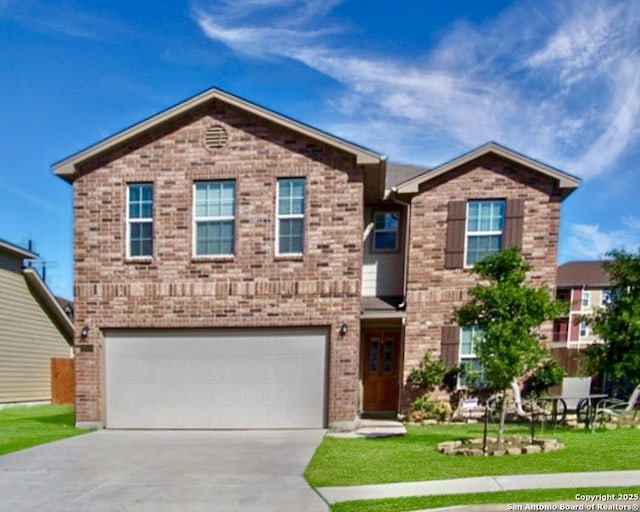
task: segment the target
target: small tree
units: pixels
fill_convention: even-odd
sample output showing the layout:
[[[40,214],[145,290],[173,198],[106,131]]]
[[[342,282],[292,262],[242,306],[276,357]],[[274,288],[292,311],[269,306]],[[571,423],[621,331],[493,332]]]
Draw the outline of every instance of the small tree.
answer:
[[[536,367],[547,356],[547,351],[540,343],[541,337],[537,329],[545,321],[555,319],[563,314],[565,305],[552,299],[552,292],[547,286],[533,287],[525,282],[526,274],[531,268],[516,249],[508,249],[499,253],[488,256],[474,266],[473,271],[486,282],[469,289],[470,301],[454,312],[454,318],[460,326],[478,326],[483,334],[474,340],[476,353],[485,370],[487,383],[493,391],[502,393],[502,399],[498,437],[499,444],[503,440],[507,398],[506,391],[513,381],[523,376]]]
[[[612,286],[609,304],[595,312],[592,316],[583,318],[597,337],[603,340],[603,344],[594,345],[586,352],[592,367],[603,370],[616,387],[624,383],[636,385],[640,376],[640,251],[636,254],[620,250],[614,250],[608,254],[612,259],[603,263],[605,271],[609,274]]]
[[[565,370],[558,364],[556,360],[549,358],[544,361],[530,374],[525,383],[525,389],[531,396],[538,397],[545,395],[549,387],[559,385],[562,381],[566,374]]]

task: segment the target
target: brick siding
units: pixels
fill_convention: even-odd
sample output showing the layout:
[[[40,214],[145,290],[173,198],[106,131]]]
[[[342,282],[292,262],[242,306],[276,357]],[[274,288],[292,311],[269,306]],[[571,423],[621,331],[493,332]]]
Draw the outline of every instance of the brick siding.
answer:
[[[76,339],[76,344],[91,348],[77,351],[76,376],[76,421],[104,423],[104,328],[203,328],[317,326],[330,328],[328,422],[356,419],[358,395],[358,368],[363,216],[363,174],[350,155],[294,133],[215,100],[165,124],[140,138],[86,164],[74,184],[75,302],[76,325],[91,327],[87,341]],[[220,259],[194,259],[192,255],[192,185],[195,180],[236,180],[235,257]],[[276,183],[282,177],[306,177],[305,249],[303,258],[275,257]],[[137,182],[154,183],[154,257],[148,262],[126,261],[126,185]],[[229,134],[227,146],[209,152],[201,143],[205,129],[213,124],[221,124]],[[338,327],[346,321],[349,331],[344,337],[337,336]]]
[[[557,247],[561,197],[555,193],[552,179],[514,166],[502,159],[488,155],[423,184],[419,194],[413,198],[411,205],[408,284],[406,314],[404,366],[404,383],[412,368],[417,366],[426,351],[432,351],[435,358],[440,356],[443,325],[452,324],[452,312],[468,300],[467,290],[478,282],[468,269],[446,269],[445,263],[448,205],[450,201],[482,199],[524,199],[524,216],[522,250],[525,257],[533,266],[528,279],[537,285],[546,283],[552,291],[555,287]],[[552,326],[550,322],[541,329],[550,344],[552,336]],[[405,392],[404,403],[406,407],[409,394]]]

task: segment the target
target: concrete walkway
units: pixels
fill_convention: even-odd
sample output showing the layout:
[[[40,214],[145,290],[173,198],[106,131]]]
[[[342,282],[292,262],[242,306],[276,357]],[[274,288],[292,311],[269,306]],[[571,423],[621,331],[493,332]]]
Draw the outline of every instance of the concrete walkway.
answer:
[[[640,470],[636,471],[612,471],[606,472],[570,473],[480,477],[405,483],[357,486],[347,487],[326,487],[317,489],[320,495],[330,504],[355,500],[369,500],[402,497],[462,494],[535,489],[550,489],[619,486],[640,486]],[[455,507],[446,510],[497,510],[495,504],[492,508],[475,508]]]

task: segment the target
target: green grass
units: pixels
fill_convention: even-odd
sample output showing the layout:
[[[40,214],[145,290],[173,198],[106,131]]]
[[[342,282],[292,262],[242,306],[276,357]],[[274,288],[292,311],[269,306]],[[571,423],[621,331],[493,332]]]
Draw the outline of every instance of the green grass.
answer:
[[[326,437],[316,451],[305,473],[308,482],[315,487],[362,485],[485,476],[640,469],[640,430],[633,429],[604,430],[594,433],[581,429],[548,428],[537,437],[558,439],[566,445],[565,449],[558,452],[512,457],[466,457],[441,455],[436,449],[437,444],[443,441],[478,437],[482,437],[482,424],[473,425],[407,426],[408,435],[400,438],[356,439],[341,439]],[[507,425],[507,434],[528,435],[528,427],[521,425]]]
[[[74,411],[73,406],[62,406],[46,405],[44,406],[22,407],[11,407],[0,410],[0,455],[2,455],[38,445],[78,435],[87,432],[75,428]]]
[[[640,489],[636,487],[609,487],[605,488],[552,489],[483,493],[477,494],[401,498],[393,499],[353,501],[335,504],[330,508],[334,512],[401,512],[461,505],[505,504],[504,510],[507,510],[506,504],[537,504],[547,502],[560,502],[573,505],[578,505],[586,502],[579,502],[575,500],[575,494],[593,495],[597,494],[638,493]]]

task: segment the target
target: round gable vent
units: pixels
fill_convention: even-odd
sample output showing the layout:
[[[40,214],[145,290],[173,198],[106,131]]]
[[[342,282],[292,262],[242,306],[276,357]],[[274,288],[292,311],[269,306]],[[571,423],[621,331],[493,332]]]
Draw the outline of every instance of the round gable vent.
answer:
[[[228,138],[227,132],[223,126],[219,125],[212,125],[207,128],[204,135],[203,142],[204,147],[210,151],[218,149],[223,147],[227,144]]]

